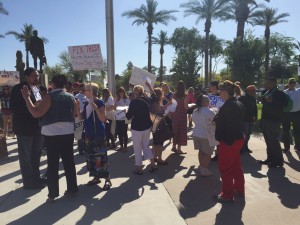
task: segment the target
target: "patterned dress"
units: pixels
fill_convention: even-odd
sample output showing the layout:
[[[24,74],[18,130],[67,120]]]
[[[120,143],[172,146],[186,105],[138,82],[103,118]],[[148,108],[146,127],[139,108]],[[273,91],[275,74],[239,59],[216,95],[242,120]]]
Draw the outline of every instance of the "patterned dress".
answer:
[[[176,97],[176,95],[173,95],[173,97],[177,102],[177,106],[175,111],[172,115],[172,130],[174,135],[173,138],[173,142],[176,146],[176,144],[183,146],[186,146],[187,144],[187,111],[184,106],[184,100],[186,96],[179,98]]]
[[[89,172],[89,176],[93,177],[102,178],[109,178],[109,168],[107,152],[108,149],[106,144],[105,133],[105,127],[103,122],[99,120],[97,114],[88,108],[91,107],[87,102],[84,107],[83,114],[84,121],[85,137],[86,153],[87,169]],[[97,99],[94,102],[99,108],[105,105],[102,101]]]

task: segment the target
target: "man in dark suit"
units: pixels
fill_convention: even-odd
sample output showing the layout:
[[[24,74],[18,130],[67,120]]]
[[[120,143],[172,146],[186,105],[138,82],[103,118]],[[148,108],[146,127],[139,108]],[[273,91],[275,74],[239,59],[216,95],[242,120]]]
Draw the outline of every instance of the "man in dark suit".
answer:
[[[263,105],[262,108],[262,113],[261,117],[262,129],[263,134],[267,147],[267,159],[259,162],[262,164],[268,165],[270,167],[283,167],[283,156],[281,147],[278,139],[280,132],[280,127],[282,122],[283,114],[283,108],[288,105],[288,100],[284,93],[277,89],[277,83],[276,78],[270,76],[267,80],[267,89],[262,94],[261,100]]]
[[[37,104],[42,99],[39,88],[39,74],[37,70],[29,67],[24,72],[24,74],[26,81],[22,83],[18,84],[14,86],[11,92],[11,107],[13,111],[13,130],[17,137],[19,160],[20,166],[23,182],[24,189],[42,189],[44,186],[44,181],[40,177],[40,172],[39,168],[40,164],[40,158],[42,150],[42,137],[39,123],[39,119],[34,118],[28,110],[24,99],[22,96],[21,90],[24,85],[28,86],[31,92],[31,99],[33,103]]]

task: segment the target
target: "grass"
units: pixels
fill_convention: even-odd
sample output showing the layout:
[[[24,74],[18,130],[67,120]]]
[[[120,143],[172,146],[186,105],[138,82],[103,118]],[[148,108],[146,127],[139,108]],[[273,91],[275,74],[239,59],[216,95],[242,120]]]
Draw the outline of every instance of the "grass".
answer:
[[[261,117],[262,104],[258,103],[260,104],[257,104],[258,113],[257,120],[254,125],[253,130],[254,133],[261,133],[260,125]]]

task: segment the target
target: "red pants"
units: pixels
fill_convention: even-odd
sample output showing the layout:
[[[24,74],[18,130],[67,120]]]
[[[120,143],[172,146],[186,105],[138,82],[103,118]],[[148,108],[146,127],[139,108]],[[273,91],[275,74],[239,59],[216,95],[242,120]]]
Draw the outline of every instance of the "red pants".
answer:
[[[228,145],[221,141],[218,147],[218,156],[219,154],[218,164],[221,175],[222,181],[222,196],[225,198],[233,198],[233,191],[235,190],[240,193],[244,194],[245,191],[244,186],[244,175],[242,169],[240,155],[240,150],[242,147],[245,139],[240,139],[235,141],[232,145]]]

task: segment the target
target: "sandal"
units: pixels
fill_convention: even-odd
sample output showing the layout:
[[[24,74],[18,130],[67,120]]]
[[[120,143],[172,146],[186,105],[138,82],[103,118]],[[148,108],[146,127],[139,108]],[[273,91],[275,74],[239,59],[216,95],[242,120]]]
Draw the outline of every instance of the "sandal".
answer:
[[[91,186],[101,183],[101,180],[97,178],[95,178],[93,179],[86,184],[87,186]]]
[[[140,169],[135,168],[137,169],[133,170],[133,173],[137,175],[143,175],[143,171]]]
[[[107,180],[104,185],[103,188],[104,191],[107,191],[111,188],[112,184],[110,180]]]

